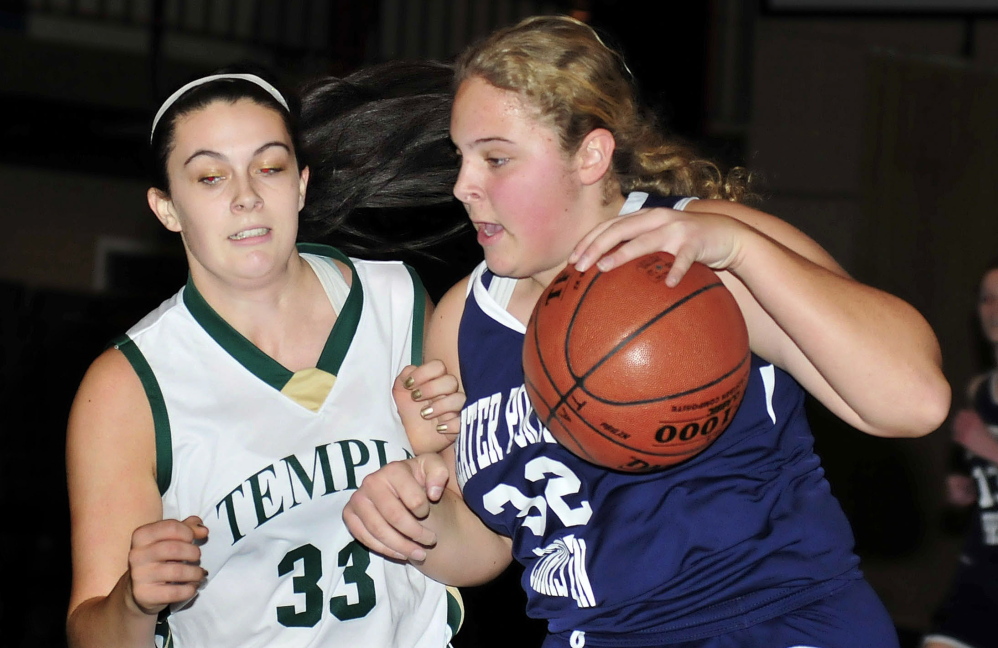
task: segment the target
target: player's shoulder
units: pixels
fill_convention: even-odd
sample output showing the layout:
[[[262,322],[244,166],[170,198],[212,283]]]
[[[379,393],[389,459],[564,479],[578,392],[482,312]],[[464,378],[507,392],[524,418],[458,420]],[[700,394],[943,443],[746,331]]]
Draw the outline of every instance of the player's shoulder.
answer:
[[[437,304],[432,314],[430,333],[443,332],[449,336],[455,336],[464,312],[466,299],[470,288],[471,274],[456,283],[444,293]]]
[[[152,415],[148,405],[141,405],[148,402],[141,380],[126,355],[117,348],[113,347],[106,350],[93,361],[82,379],[72,406],[69,419],[70,436],[89,439],[88,444],[97,438],[107,441],[110,448],[121,439],[134,434],[136,430],[152,429]]]
[[[137,376],[131,363],[116,344],[106,349],[93,361],[85,374],[82,385],[100,390],[105,389],[117,391],[116,387],[123,388],[132,382],[137,381]]]
[[[470,276],[457,282],[442,296],[433,311],[427,331],[426,358],[443,360],[449,371],[456,372],[458,366],[457,361],[457,340],[460,323],[464,310],[466,297],[470,280]]]
[[[130,359],[116,345],[107,349],[94,360],[83,376],[72,407],[76,413],[84,412],[87,417],[111,416],[134,408],[146,398],[145,389]]]
[[[436,308],[437,312],[443,311],[459,315],[463,311],[465,302],[473,280],[473,275],[468,275],[457,282],[450,288],[446,291],[439,301]]]
[[[330,260],[338,267],[345,276],[349,276],[351,268],[360,276],[362,282],[402,280],[409,281],[411,276],[417,272],[400,260],[375,260],[350,257],[348,262],[330,256]]]

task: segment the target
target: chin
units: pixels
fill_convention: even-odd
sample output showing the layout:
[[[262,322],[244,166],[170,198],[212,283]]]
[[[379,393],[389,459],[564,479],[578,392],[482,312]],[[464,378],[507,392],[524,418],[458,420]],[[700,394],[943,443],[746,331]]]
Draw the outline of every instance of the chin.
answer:
[[[487,267],[492,274],[502,277],[511,277],[515,278],[513,274],[509,271],[504,269],[501,267],[497,267],[487,263]]]
[[[484,259],[489,270],[494,274],[500,276],[513,276],[512,273],[514,269],[512,264],[507,260],[500,258],[495,258],[486,253]]]

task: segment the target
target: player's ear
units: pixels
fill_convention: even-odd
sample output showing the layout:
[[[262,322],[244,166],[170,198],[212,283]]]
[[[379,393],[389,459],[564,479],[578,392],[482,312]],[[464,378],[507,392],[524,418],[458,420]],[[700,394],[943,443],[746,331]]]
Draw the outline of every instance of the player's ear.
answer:
[[[180,222],[175,212],[174,204],[168,195],[158,188],[152,187],[147,190],[147,200],[150,208],[165,227],[172,232],[180,232],[182,229]]]
[[[304,166],[301,171],[299,178],[299,207],[298,205],[299,212],[304,206],[307,187],[310,175],[310,171],[308,166]]]
[[[577,154],[580,177],[584,184],[594,184],[602,180],[611,167],[613,154],[615,149],[615,139],[611,132],[602,128],[596,128],[585,137],[580,146]]]

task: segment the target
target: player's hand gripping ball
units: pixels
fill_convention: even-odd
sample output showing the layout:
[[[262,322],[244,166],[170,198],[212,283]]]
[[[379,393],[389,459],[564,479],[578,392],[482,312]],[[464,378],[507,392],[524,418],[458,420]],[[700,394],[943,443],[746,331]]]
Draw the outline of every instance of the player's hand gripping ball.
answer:
[[[541,295],[526,328],[523,362],[527,393],[540,419],[562,445],[581,458],[598,465],[625,472],[647,472],[667,468],[693,457],[712,443],[730,423],[740,405],[748,379],[750,355],[746,325],[735,299],[712,270],[696,262],[674,289],[665,285],[665,278],[674,260],[671,254],[660,252],[642,256],[604,274],[595,268],[580,273],[570,266],[558,275]]]

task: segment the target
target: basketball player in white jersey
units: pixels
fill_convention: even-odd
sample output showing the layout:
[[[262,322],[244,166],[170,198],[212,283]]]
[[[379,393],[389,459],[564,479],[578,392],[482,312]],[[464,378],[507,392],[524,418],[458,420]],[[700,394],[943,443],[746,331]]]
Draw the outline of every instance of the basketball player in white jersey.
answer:
[[[326,246],[296,245],[298,214],[304,202],[310,171],[298,160],[293,116],[283,93],[257,75],[224,72],[186,84],[165,102],[153,122],[151,142],[161,175],[147,195],[151,209],[166,228],[181,235],[190,268],[189,283],[96,359],[83,380],[70,416],[67,446],[74,572],[67,627],[70,646],[292,647],[348,645],[436,648],[446,647],[454,629],[447,623],[453,600],[443,586],[406,564],[372,554],[352,538],[341,521],[341,509],[364,476],[390,461],[440,448],[464,401],[440,362],[421,365],[422,332],[429,302],[417,276],[400,262],[361,262]]]

